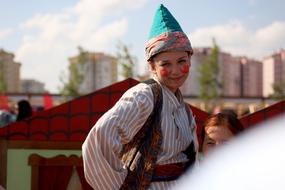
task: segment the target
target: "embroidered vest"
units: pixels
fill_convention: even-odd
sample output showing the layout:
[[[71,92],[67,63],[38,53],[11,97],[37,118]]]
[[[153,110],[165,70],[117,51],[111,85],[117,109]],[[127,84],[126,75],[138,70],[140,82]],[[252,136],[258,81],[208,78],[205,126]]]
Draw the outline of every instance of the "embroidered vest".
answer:
[[[154,98],[154,107],[152,112],[143,126],[140,130],[130,142],[124,146],[120,154],[120,158],[128,169],[128,174],[123,184],[120,189],[123,190],[141,190],[146,189],[149,187],[151,180],[153,171],[162,142],[161,122],[161,118],[160,116],[162,108],[163,97],[162,96],[162,90],[159,84],[155,80],[151,79],[144,82],[150,86],[152,90]]]
[[[120,154],[120,158],[123,162],[128,171],[127,177],[119,190],[144,190],[148,188],[151,182],[152,177],[158,154],[162,143],[161,120],[161,115],[162,105],[163,99],[162,90],[159,84],[155,80],[151,79],[144,82],[150,86],[152,90],[154,98],[154,107],[152,112],[143,126],[135,136],[129,143],[124,146]],[[196,153],[193,141],[184,152],[188,158],[188,167],[192,165],[195,161],[195,157]],[[187,105],[185,105],[187,114],[189,119],[189,123],[190,125],[193,118],[190,109]]]

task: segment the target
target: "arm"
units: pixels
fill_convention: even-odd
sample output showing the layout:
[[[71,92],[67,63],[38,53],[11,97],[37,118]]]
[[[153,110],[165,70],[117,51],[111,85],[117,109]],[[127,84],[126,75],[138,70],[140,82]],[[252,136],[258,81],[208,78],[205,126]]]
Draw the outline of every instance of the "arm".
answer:
[[[145,86],[142,89],[137,87],[126,92],[116,105],[101,117],[89,133],[83,145],[82,149],[85,177],[89,184],[95,189],[119,189],[127,174],[127,170],[123,166],[123,164],[118,157],[123,145],[129,142],[140,129],[153,109],[153,96],[150,88]]]

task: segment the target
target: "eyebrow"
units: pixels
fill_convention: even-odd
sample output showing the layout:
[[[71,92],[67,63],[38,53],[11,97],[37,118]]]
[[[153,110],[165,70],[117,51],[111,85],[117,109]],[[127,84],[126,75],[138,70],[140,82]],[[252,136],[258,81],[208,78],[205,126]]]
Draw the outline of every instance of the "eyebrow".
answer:
[[[162,60],[161,63],[169,63],[171,61],[167,60]]]
[[[182,59],[186,59],[187,57],[188,56],[183,56],[179,58],[178,59],[178,60]]]

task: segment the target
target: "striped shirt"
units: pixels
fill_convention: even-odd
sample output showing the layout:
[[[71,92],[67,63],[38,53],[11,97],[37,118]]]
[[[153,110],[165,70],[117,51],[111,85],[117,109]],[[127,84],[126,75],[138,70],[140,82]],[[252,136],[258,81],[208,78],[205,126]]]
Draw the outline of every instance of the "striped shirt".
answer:
[[[140,83],[127,91],[114,106],[99,119],[88,135],[82,147],[82,152],[84,167],[85,177],[88,182],[94,189],[105,190],[119,189],[124,180],[127,175],[127,170],[119,158],[119,155],[123,145],[131,141],[131,140],[140,129],[149,116],[153,109],[153,96],[151,88],[146,84]],[[157,162],[159,165],[171,163],[183,162],[187,161],[187,156],[181,152],[184,151],[193,139],[197,150],[196,124],[192,116],[190,123],[180,91],[176,96],[166,87],[162,85],[163,105],[161,115],[161,128],[163,137],[163,141],[161,147],[161,151],[158,155]],[[149,189],[163,190],[168,189],[176,183],[176,181],[171,181],[167,182],[152,182]]]

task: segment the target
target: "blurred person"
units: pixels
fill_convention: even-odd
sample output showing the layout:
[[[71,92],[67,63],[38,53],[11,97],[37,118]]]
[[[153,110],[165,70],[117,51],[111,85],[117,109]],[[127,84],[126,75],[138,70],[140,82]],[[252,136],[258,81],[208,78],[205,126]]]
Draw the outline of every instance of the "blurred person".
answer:
[[[9,112],[4,110],[0,110],[0,127],[3,127],[11,123],[12,121],[13,123],[16,119],[16,116]]]
[[[285,163],[285,153],[284,149],[285,145],[285,114],[280,115],[282,116],[261,123],[249,129],[230,141],[227,146],[220,147],[207,157],[204,161],[200,163],[199,168],[196,168],[187,173],[178,181],[178,185],[173,188],[175,190],[228,190],[266,190],[270,189],[277,190],[285,190]]]
[[[210,116],[205,122],[202,131],[202,135],[203,143],[201,148],[202,150],[203,155],[207,154],[210,151],[217,146],[218,146],[227,142],[231,139],[236,135],[240,133],[245,129],[237,117],[233,112],[222,112]]]
[[[9,111],[4,110],[0,110],[0,127],[2,127],[6,126],[11,123],[16,121],[17,116],[14,110],[15,106],[10,106]]]
[[[30,105],[29,101],[25,100],[20,100],[17,104],[17,117],[16,121],[20,121],[21,120],[31,116],[33,112],[32,109],[31,105]]]
[[[188,76],[191,63],[190,59],[193,52],[189,39],[183,31],[176,20],[171,14],[166,7],[160,5],[156,13],[146,48],[146,54],[151,73],[153,74],[153,79],[151,84],[141,83],[133,87],[123,94],[119,101],[99,119],[88,135],[82,147],[82,152],[85,176],[89,184],[95,189],[101,190],[118,189],[153,189],[162,190],[169,189],[185,171],[188,167],[196,162],[196,157],[198,149],[198,143],[196,133],[196,124],[189,106],[184,102],[179,88],[185,81]],[[142,133],[141,134],[141,130],[146,130]]]

